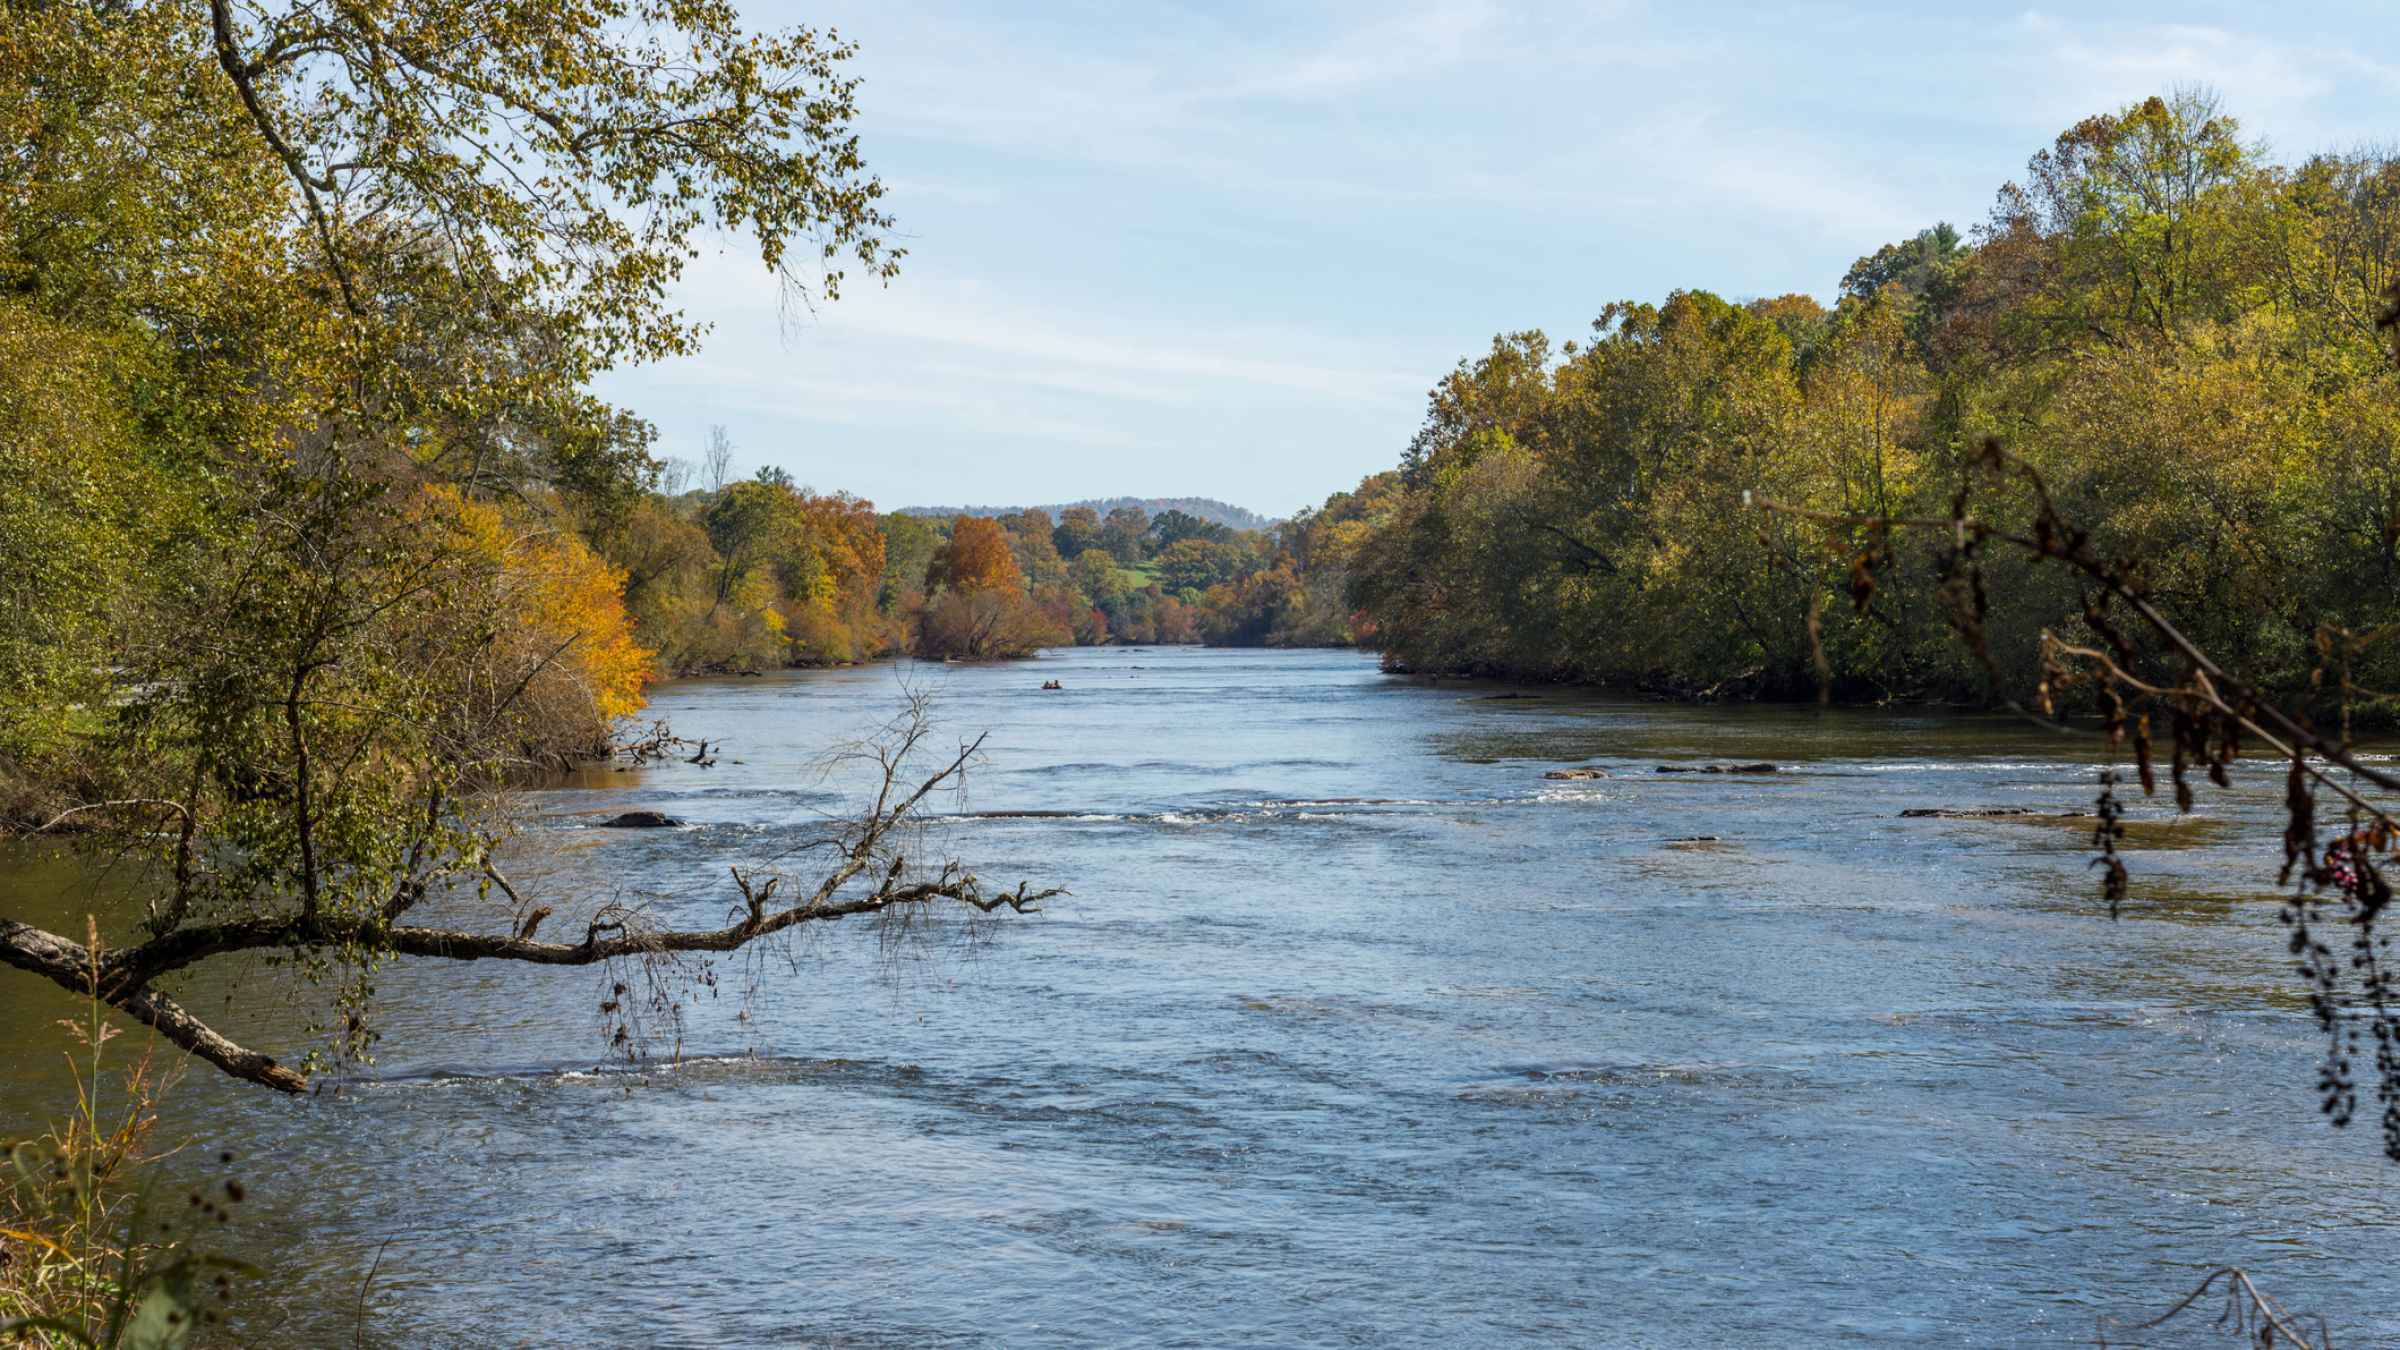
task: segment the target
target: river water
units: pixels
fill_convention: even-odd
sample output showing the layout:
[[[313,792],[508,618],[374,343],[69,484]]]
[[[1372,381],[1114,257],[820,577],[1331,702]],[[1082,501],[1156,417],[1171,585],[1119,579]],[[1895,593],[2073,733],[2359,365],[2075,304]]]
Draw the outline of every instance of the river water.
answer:
[[[2078,808],[2093,794],[2088,746],[1997,719],[1911,713],[1671,706],[1388,677],[1358,653],[1104,648],[993,667],[872,668],[666,685],[653,704],[684,735],[720,742],[718,764],[592,775],[533,797],[544,821],[520,886],[641,901],[692,923],[721,918],[724,867],[814,838],[853,784],[814,766],[894,711],[905,680],[932,691],[951,737],[989,730],[986,760],[934,839],[990,877],[1070,886],[1041,916],[894,933],[831,927],[768,963],[723,962],[679,1033],[655,1026],[649,1062],[628,1072],[600,1039],[601,974],[414,965],[388,973],[382,1062],[338,1091],[295,1102],[195,1071],[176,1089],[169,1128],[238,1153],[253,1198],[230,1240],[276,1273],[243,1303],[241,1335],[256,1343],[1038,1345],[2085,1343],[2098,1315],[2160,1309],[2211,1267],[2234,1262],[2356,1344],[2400,1337],[2385,1274],[2400,1255],[2371,1124],[2337,1134],[2315,1112],[2315,1033],[2286,970],[2270,892],[2275,774],[2261,767],[2182,824],[2137,806],[2134,904],[2113,924],[2094,895],[2083,829],[2046,822],[1901,819],[1909,806]],[[0,1125],[15,1128],[55,1107],[58,996],[0,970]],[[19,864],[0,898],[58,923],[89,899],[53,867]],[[229,1030],[278,1052],[302,1046],[298,1015],[224,1015]],[[688,818],[682,831],[602,831],[596,816],[641,806]],[[1776,760],[1774,777],[1656,774],[1656,764]],[[1615,776],[1565,784],[1542,771],[1585,762]]]

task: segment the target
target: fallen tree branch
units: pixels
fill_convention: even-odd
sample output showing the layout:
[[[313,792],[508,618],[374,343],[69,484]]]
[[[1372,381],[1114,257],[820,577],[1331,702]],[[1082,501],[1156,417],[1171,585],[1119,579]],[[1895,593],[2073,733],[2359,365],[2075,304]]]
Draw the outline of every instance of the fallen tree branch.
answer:
[[[301,904],[295,909],[169,927],[141,942],[102,950],[22,922],[0,918],[0,961],[101,1000],[155,1029],[175,1045],[235,1076],[293,1093],[307,1089],[306,1077],[219,1034],[156,988],[157,981],[214,958],[245,952],[368,952],[415,959],[513,962],[529,966],[580,967],[731,952],[806,924],[883,914],[952,900],[979,913],[1034,913],[1064,890],[1020,885],[989,892],[979,878],[951,860],[919,873],[890,841],[932,794],[958,784],[981,750],[982,738],[967,742],[920,781],[908,782],[905,768],[928,734],[927,703],[916,696],[880,742],[852,751],[878,765],[881,777],[870,806],[832,841],[839,858],[830,871],[801,888],[784,875],[728,869],[742,902],[732,921],[716,927],[659,928],[631,909],[608,903],[589,915],[580,941],[541,941],[535,932],[554,906],[536,905],[501,872],[485,845],[452,862],[453,873],[439,873],[426,848],[407,849],[407,871],[383,903]],[[398,922],[403,913],[439,885],[469,881],[499,891],[512,905],[501,932]],[[168,806],[192,815],[178,802],[129,799],[85,804],[57,818],[108,807]]]
[[[47,978],[74,993],[97,993],[104,1001],[158,1031],[169,1042],[235,1076],[289,1093],[305,1092],[307,1079],[268,1056],[245,1048],[214,1031],[161,992],[144,988],[112,991],[107,988],[105,958],[100,979],[96,982],[88,946],[22,923],[0,917],[0,961]]]

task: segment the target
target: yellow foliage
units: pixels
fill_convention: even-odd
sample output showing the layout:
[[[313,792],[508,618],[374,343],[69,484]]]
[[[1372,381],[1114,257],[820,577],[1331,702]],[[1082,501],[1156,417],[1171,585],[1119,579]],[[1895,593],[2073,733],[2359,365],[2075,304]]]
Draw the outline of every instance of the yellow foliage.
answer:
[[[487,579],[493,620],[502,647],[535,683],[550,684],[558,677],[588,698],[592,714],[603,724],[639,711],[653,673],[655,653],[637,641],[623,598],[626,573],[599,558],[571,531],[541,526],[518,531],[495,507],[466,499],[454,487],[423,488],[426,519],[446,529],[463,562]]]

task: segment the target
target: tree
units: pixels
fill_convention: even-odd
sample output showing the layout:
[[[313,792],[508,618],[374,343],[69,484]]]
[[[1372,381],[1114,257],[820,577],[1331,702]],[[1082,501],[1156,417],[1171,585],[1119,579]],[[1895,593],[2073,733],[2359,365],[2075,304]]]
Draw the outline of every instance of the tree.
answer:
[[[1150,528],[1147,514],[1138,506],[1120,506],[1109,511],[1102,525],[1100,542],[1123,566],[1132,567],[1141,563],[1145,556],[1144,538]]]
[[[1009,537],[999,523],[987,517],[963,515],[954,518],[949,539],[937,551],[928,570],[929,588],[963,593],[988,590],[1021,593],[1025,583],[1011,548]]]
[[[1072,616],[1049,613],[1031,597],[1012,548],[1012,537],[996,519],[962,514],[953,520],[950,537],[936,552],[927,573],[930,595],[919,618],[916,649],[919,656],[988,659],[1024,656],[1039,648],[1072,641]]]
[[[1200,623],[1204,638],[1213,645],[1350,646],[1361,641],[1347,597],[1354,562],[1362,545],[1386,524],[1401,484],[1397,472],[1384,472],[1362,481],[1354,491],[1332,493],[1318,509],[1304,510],[1275,528],[1271,565],[1211,588],[1203,598]]]
[[[734,445],[729,433],[722,424],[710,426],[707,445],[703,453],[704,477],[708,490],[713,494],[722,492],[730,479]]]
[[[704,516],[709,540],[719,558],[715,594],[719,604],[729,599],[738,581],[753,567],[766,564],[778,548],[780,535],[787,521],[785,506],[791,495],[790,487],[761,480],[737,482],[717,493]]]
[[[0,512],[56,516],[69,556],[97,531],[154,525],[67,481],[91,456],[173,485],[138,574],[93,573],[107,611],[135,620],[97,630],[64,594],[36,601],[57,623],[0,632],[9,680],[56,713],[87,695],[72,672],[105,669],[112,684],[65,747],[30,746],[9,769],[14,819],[147,868],[137,927],[96,947],[0,917],[0,961],[102,999],[231,1074],[297,1092],[303,1073],[225,1038],[159,989],[179,971],[247,953],[279,953],[327,990],[331,1053],[363,1059],[373,1045],[372,973],[395,957],[563,965],[687,962],[826,920],[952,903],[1026,909],[1038,892],[993,893],[955,864],[899,855],[893,832],[967,769],[973,744],[910,769],[931,747],[919,706],[877,752],[884,788],[835,839],[828,868],[809,880],[737,868],[735,916],[716,929],[664,929],[597,897],[520,897],[494,862],[507,828],[497,792],[526,766],[602,742],[648,672],[616,587],[629,583],[563,532],[573,520],[619,520],[650,470],[648,430],[586,392],[599,369],[690,349],[699,330],[663,300],[702,236],[747,234],[763,266],[804,302],[835,298],[849,265],[888,278],[899,256],[856,145],[850,48],[809,30],[746,33],[727,4],[626,0],[506,9],[460,0],[395,7],[220,0],[129,8],[71,2],[15,7],[0,38],[0,116],[13,150],[0,164],[0,337],[41,362],[39,383],[3,387],[11,447],[44,441],[32,491],[0,499]],[[719,577],[711,614],[777,624],[764,567],[748,563]],[[767,536],[782,485],[753,483],[710,529],[748,548]],[[451,895],[456,925],[418,923],[420,905]],[[83,399],[33,393],[75,380]]]
[[[1084,552],[1100,543],[1102,530],[1099,514],[1092,507],[1070,507],[1062,512],[1053,533],[1054,547],[1061,557],[1070,562],[1076,561]]]
[[[1884,245],[1873,254],[1859,258],[1842,278],[1842,291],[1846,297],[1863,300],[1880,295],[1887,286],[1898,286],[1912,296],[1922,298],[1939,285],[1945,271],[1969,251],[1960,233],[1947,222],[1940,222],[1903,242]]]
[[[933,523],[921,517],[894,513],[878,518],[883,537],[886,564],[878,594],[878,608],[887,615],[900,615],[911,596],[921,596],[928,584],[926,575],[943,541]]]
[[[949,590],[929,600],[919,620],[918,655],[935,658],[952,657],[979,660],[1022,657],[1040,648],[1072,641],[1070,628],[1024,593],[990,586],[962,590]]]
[[[1163,552],[1188,538],[1213,543],[1227,541],[1234,533],[1226,526],[1171,508],[1151,520],[1147,533],[1155,539],[1154,551]]]
[[[1186,537],[1165,550],[1156,558],[1156,571],[1160,584],[1171,593],[1198,592],[1220,583],[1230,581],[1255,568],[1255,558],[1236,545]]]
[[[1065,564],[1056,547],[1053,524],[1045,512],[1035,507],[1005,517],[1002,523],[1008,534],[1012,553],[1029,585],[1038,586],[1063,584],[1066,574]]]
[[[1080,554],[1070,568],[1070,579],[1079,591],[1104,610],[1111,609],[1131,591],[1132,585],[1127,573],[1121,570],[1113,557],[1104,549],[1093,548]]]
[[[871,503],[843,493],[820,495],[801,490],[788,498],[789,522],[777,566],[791,660],[795,665],[853,661],[881,652],[887,645],[887,630],[877,611],[878,594],[886,562],[883,534]]]
[[[2029,162],[2025,183],[2003,188],[1989,228],[1996,237],[2039,240],[2040,253],[2021,318],[2030,331],[2053,341],[2063,332],[2118,343],[2165,334],[2187,319],[2230,319],[2247,303],[2237,275],[2244,269],[2245,240],[2231,222],[2258,183],[2256,150],[2240,141],[2239,126],[2206,91],[2187,89],[2079,122]]]
[[[110,609],[148,530],[144,523],[176,515],[174,491],[130,463],[124,448],[137,434],[133,383],[140,373],[139,355],[56,323],[18,301],[0,301],[0,766],[56,736],[55,715],[61,707],[105,698]]]

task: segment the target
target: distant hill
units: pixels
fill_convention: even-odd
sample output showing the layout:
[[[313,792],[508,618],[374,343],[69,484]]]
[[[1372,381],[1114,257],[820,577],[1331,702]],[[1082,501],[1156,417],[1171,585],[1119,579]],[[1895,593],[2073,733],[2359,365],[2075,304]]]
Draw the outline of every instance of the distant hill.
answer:
[[[1112,510],[1124,506],[1138,506],[1153,518],[1171,509],[1241,530],[1262,530],[1275,523],[1275,519],[1214,499],[1191,497],[1139,498],[1126,496],[1036,506],[1055,520],[1064,510],[1074,507],[1089,507],[1104,517]],[[990,517],[1010,515],[1028,508],[1021,506],[977,506],[958,507],[942,506],[915,506],[899,508],[898,514],[933,517],[952,517],[963,515]]]

